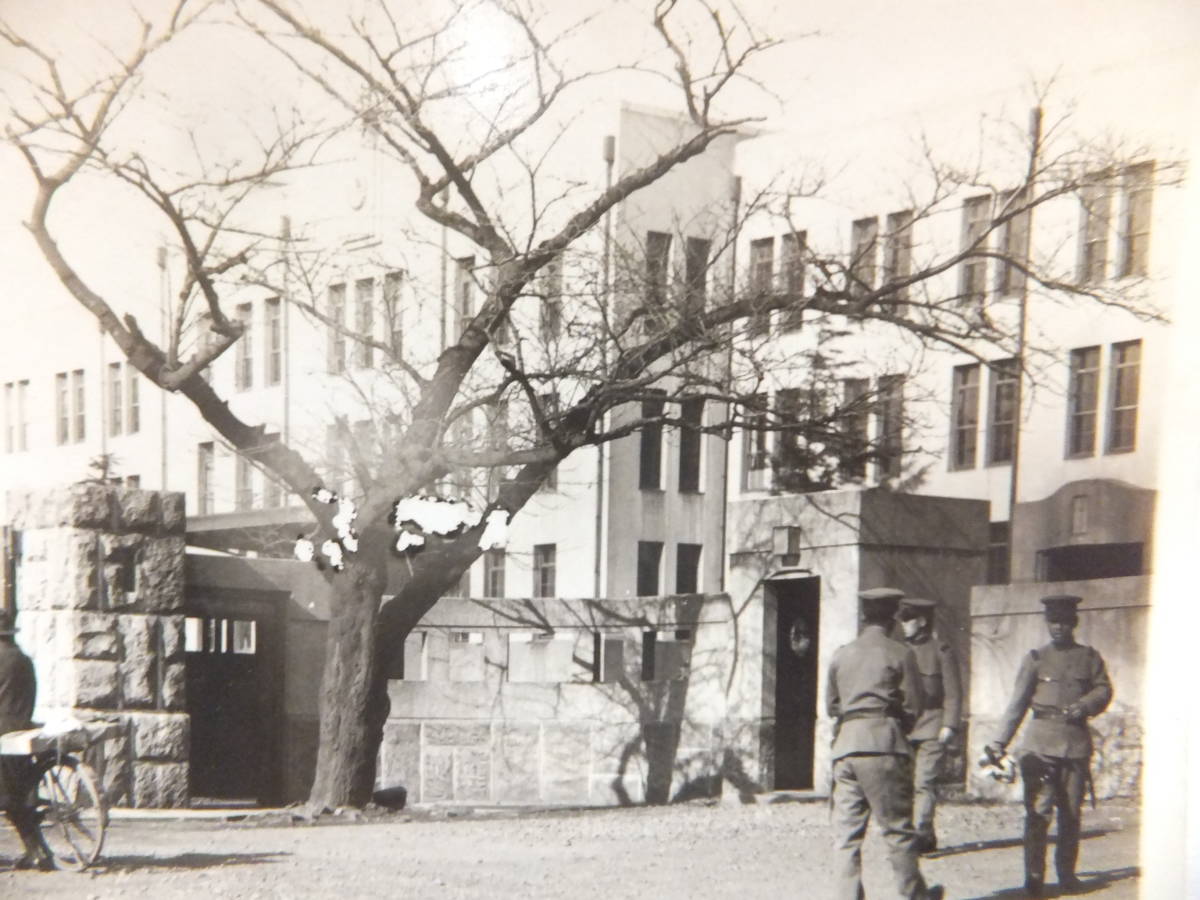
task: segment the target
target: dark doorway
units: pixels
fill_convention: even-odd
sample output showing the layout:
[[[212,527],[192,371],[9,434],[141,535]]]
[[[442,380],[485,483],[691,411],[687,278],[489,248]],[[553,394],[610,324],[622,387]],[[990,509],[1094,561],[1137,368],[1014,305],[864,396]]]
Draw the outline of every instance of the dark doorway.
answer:
[[[768,581],[766,588],[774,598],[777,611],[775,705],[775,790],[810,790],[814,785],[814,756],[818,701],[818,652],[820,579],[815,577]]]
[[[1107,544],[1081,544],[1050,548],[1037,552],[1037,573],[1039,581],[1072,581],[1140,575],[1144,574],[1143,543],[1111,543]]]
[[[276,622],[284,604],[275,595],[239,593],[189,597],[185,623],[187,700],[191,723],[190,792],[194,798],[254,800],[266,804],[280,802],[280,732],[282,699],[281,634]]]

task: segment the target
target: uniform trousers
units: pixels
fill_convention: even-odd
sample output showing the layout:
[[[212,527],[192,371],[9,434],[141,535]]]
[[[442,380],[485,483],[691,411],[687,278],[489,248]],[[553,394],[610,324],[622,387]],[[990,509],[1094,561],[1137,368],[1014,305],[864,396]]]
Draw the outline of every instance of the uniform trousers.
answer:
[[[1026,817],[1024,846],[1026,881],[1040,883],[1044,881],[1046,844],[1049,822],[1057,809],[1057,836],[1055,852],[1055,868],[1060,883],[1074,880],[1079,847],[1082,801],[1087,778],[1088,760],[1062,758],[1027,752],[1021,757],[1020,766],[1024,789],[1024,801]]]
[[[934,818],[937,801],[937,781],[942,772],[943,762],[947,754],[947,745],[934,738],[925,740],[913,741],[914,755],[913,765],[914,781],[913,822],[916,831],[923,836],[932,838],[935,834]]]
[[[908,756],[896,754],[860,754],[844,756],[834,762],[831,803],[835,838],[835,897],[839,900],[861,900],[865,897],[861,875],[861,849],[870,817],[874,816],[887,845],[898,895],[906,900],[923,900],[928,890],[919,870],[916,848],[916,835],[911,822],[912,794],[912,763]]]

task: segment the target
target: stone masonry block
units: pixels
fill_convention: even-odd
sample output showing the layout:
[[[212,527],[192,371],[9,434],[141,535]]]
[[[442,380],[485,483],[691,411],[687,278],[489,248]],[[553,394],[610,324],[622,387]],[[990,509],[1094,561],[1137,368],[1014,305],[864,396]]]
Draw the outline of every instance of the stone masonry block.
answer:
[[[188,781],[188,765],[184,763],[135,761],[133,765],[133,806],[140,808],[178,808],[185,807],[189,804]]]
[[[160,625],[162,642],[160,651],[164,659],[168,661],[183,661],[185,653],[185,617],[181,615],[165,615],[157,617]]]
[[[138,607],[147,612],[175,612],[182,609],[184,602],[184,573],[185,543],[182,537],[175,536],[160,538],[148,538],[143,545],[138,563],[137,578]]]
[[[495,746],[495,791],[497,801],[515,803],[537,803],[540,799],[539,760],[540,728],[536,722],[503,722],[498,724]]]
[[[422,788],[419,802],[435,802],[453,800],[453,774],[454,752],[452,748],[440,747],[427,747],[423,757]]]
[[[187,762],[190,748],[190,718],[186,713],[135,713],[128,715],[133,743],[133,757],[139,761],[150,760],[180,762]]]
[[[118,658],[120,651],[120,640],[117,630],[117,620],[109,615],[85,612],[74,615],[73,643],[73,657],[77,659],[96,659],[113,660]]]
[[[101,787],[110,805],[131,805],[133,763],[129,737],[125,734],[102,743],[103,759],[103,766],[93,766],[101,775]]]
[[[69,523],[77,527],[99,529],[110,529],[113,524],[112,490],[104,485],[82,481],[65,489],[68,496],[70,515]]]
[[[487,746],[490,742],[490,723],[431,722],[426,724],[425,740],[428,745],[437,746]]]
[[[401,722],[389,722],[385,726],[380,753],[380,762],[377,783],[380,788],[403,786],[414,792],[418,781],[420,753],[420,727],[419,723]]]
[[[96,564],[97,548],[95,534],[70,528],[29,531],[23,536],[21,574],[19,586],[18,607],[24,610],[79,609],[96,609],[99,597]]]
[[[156,492],[144,490],[128,488],[114,491],[113,495],[119,518],[118,525],[122,530],[137,531],[157,531],[161,518]]]
[[[455,774],[454,799],[461,801],[485,802],[490,799],[491,789],[491,754],[487,748],[467,747],[457,747],[455,751]]]
[[[179,711],[186,708],[186,677],[185,666],[183,662],[168,663],[163,671],[163,679],[161,687],[161,707],[165,710]]]
[[[182,492],[164,492],[160,494],[161,522],[163,533],[177,535],[183,535],[186,527],[185,496]]]
[[[48,490],[13,491],[8,494],[8,506],[10,521],[13,527],[23,530],[71,526],[105,528],[111,520],[110,509],[106,489],[98,484],[80,483],[63,488]]]
[[[134,614],[118,616],[123,648],[123,657],[120,663],[122,695],[125,704],[132,707],[153,707],[156,703],[157,660],[155,633],[155,617]]]
[[[99,709],[116,709],[119,694],[120,676],[119,663],[99,660],[81,660],[76,662],[73,668],[74,682],[71,706]]]

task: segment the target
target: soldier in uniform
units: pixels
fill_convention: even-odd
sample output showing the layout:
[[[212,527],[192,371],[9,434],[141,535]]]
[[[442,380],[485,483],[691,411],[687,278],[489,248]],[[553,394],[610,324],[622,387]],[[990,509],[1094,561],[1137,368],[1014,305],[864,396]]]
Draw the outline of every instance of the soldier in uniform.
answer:
[[[36,697],[36,677],[32,660],[14,643],[15,628],[11,614],[0,608],[0,734],[32,728],[31,719]],[[26,756],[4,755],[0,757],[0,806],[20,837],[24,848],[24,854],[16,863],[17,868],[50,869],[52,865],[39,836],[35,813],[28,803],[32,785],[30,759]]]
[[[918,852],[925,853],[938,849],[934,820],[937,797],[936,784],[950,745],[961,724],[962,697],[960,672],[952,646],[935,634],[933,627],[935,603],[931,600],[907,597],[902,600],[898,616],[905,641],[915,654],[923,690],[925,709],[908,736],[914,752],[914,796],[913,819],[918,835]]]
[[[1102,712],[1111,700],[1112,690],[1103,659],[1097,651],[1074,641],[1080,596],[1056,595],[1042,599],[1051,643],[1027,654],[1019,669],[1012,699],[1002,719],[996,739],[986,747],[989,756],[1000,758],[1028,710],[1032,709],[1032,719],[1024,734],[1018,762],[1024,784],[1025,822],[1025,890],[1030,897],[1042,897],[1048,824],[1057,808],[1057,840],[1054,860],[1061,893],[1077,893],[1083,886],[1076,876],[1082,802],[1086,784],[1090,783],[1089,762],[1092,749],[1087,719]]]
[[[938,900],[944,895],[941,886],[928,887],[919,872],[916,837],[911,820],[912,792],[912,753],[907,734],[922,712],[922,691],[913,651],[889,636],[902,592],[890,587],[863,591],[860,596],[864,626],[858,639],[835,650],[827,679],[827,713],[835,722],[832,761],[831,805],[835,839],[835,896],[841,900],[862,900],[861,847],[872,814],[887,843],[899,896],[911,900]]]

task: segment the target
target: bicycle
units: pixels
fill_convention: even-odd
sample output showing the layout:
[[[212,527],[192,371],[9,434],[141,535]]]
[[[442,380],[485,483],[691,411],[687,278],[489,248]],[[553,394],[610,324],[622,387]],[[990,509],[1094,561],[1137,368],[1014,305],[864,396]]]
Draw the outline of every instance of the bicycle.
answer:
[[[100,780],[93,768],[78,755],[120,731],[119,723],[97,721],[85,723],[74,723],[70,729],[50,731],[40,728],[0,735],[0,754],[29,756],[31,763],[30,803],[35,812],[40,843],[55,868],[80,871],[95,863],[100,856],[108,823],[108,808]]]

